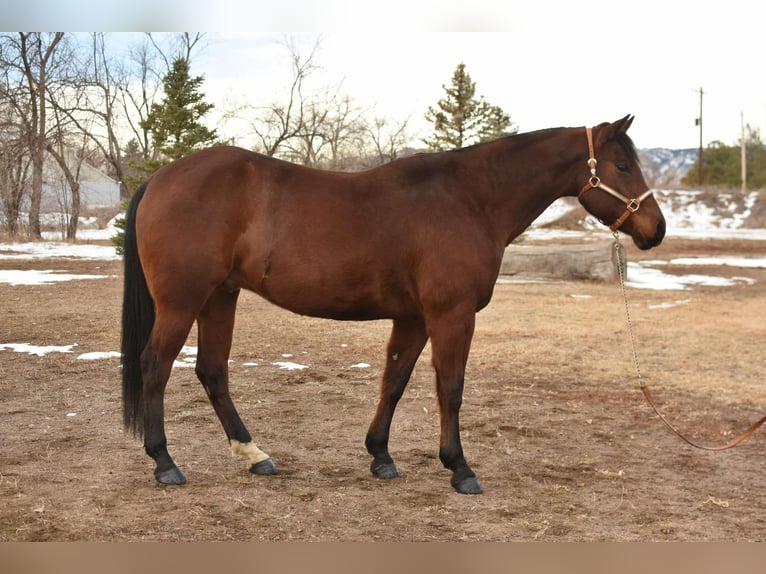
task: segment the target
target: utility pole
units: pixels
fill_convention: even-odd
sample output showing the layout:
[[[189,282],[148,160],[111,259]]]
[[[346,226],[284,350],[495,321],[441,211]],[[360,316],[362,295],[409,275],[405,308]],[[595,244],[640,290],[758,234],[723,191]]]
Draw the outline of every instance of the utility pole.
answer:
[[[699,128],[699,140],[698,163],[698,182],[700,186],[702,186],[703,180],[703,135],[702,128],[703,106],[703,96],[704,92],[701,86],[698,91],[699,95],[699,116],[697,119],[696,124]]]
[[[745,126],[744,119],[744,112],[741,112],[741,171],[742,191],[745,192],[747,188],[746,154]]]

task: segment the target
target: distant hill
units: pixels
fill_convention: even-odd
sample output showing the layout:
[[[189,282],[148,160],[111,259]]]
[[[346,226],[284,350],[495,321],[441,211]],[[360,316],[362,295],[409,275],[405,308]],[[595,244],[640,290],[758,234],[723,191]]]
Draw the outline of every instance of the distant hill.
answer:
[[[679,186],[681,178],[692,168],[698,157],[698,152],[697,148],[675,150],[663,148],[638,150],[642,171],[648,185],[652,188],[658,189],[673,188]]]
[[[737,236],[766,237],[766,190],[686,190],[663,188],[655,189],[655,196],[666,218],[669,235],[695,237]],[[585,231],[604,230],[603,226],[580,205],[575,198],[567,197],[557,201],[533,223],[532,228],[539,230]]]

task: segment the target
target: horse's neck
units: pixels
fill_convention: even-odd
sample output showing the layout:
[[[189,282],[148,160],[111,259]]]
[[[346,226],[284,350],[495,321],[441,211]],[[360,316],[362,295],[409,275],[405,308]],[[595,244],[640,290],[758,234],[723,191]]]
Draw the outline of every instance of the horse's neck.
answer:
[[[490,168],[496,175],[483,191],[483,200],[500,240],[508,244],[523,231],[557,199],[576,193],[576,181],[580,170],[583,179],[587,177],[586,160],[587,151],[584,134],[582,146],[578,145],[570,128],[516,136],[497,141],[492,151]],[[578,170],[578,160],[582,160],[582,169]]]

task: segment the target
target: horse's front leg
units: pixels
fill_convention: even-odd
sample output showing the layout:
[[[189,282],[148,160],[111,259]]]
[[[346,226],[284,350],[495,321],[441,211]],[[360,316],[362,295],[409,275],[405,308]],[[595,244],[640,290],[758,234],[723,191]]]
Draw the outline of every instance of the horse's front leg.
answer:
[[[462,402],[465,369],[475,325],[475,311],[471,309],[461,313],[456,310],[446,315],[434,318],[428,322],[428,332],[431,338],[433,363],[436,373],[436,384],[441,426],[439,457],[444,466],[453,472],[451,483],[455,490],[463,494],[482,494],[481,484],[465,459],[460,439],[459,420],[459,412]]]
[[[369,428],[365,442],[367,450],[373,457],[371,468],[372,473],[379,478],[389,479],[400,476],[399,471],[389,453],[388,445],[391,422],[396,406],[404,391],[418,358],[426,343],[427,337],[424,324],[421,320],[405,321],[395,319],[387,350],[386,365],[381,385],[380,398],[375,416]]]

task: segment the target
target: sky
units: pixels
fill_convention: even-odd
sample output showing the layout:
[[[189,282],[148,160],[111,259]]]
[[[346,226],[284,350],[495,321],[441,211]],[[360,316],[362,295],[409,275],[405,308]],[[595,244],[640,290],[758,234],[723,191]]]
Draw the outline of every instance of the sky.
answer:
[[[398,121],[408,118],[412,139],[426,136],[429,126],[422,117],[441,98],[456,66],[463,62],[476,85],[477,93],[508,113],[521,132],[560,126],[593,125],[632,114],[637,117],[630,132],[638,147],[696,148],[699,144],[700,87],[703,91],[703,145],[715,140],[737,144],[743,121],[766,134],[766,74],[762,73],[766,28],[766,8],[750,0],[704,2],[677,0],[590,0],[586,2],[534,0],[393,0],[370,2],[362,0],[235,0],[137,1],[108,7],[94,0],[30,0],[7,16],[8,28],[36,23],[43,29],[87,28],[91,31],[207,30],[204,49],[192,59],[192,74],[205,76],[204,92],[219,110],[238,101],[268,105],[280,96],[291,79],[287,52],[280,42],[292,37],[307,52],[321,37],[317,61],[321,68],[313,80],[327,84],[338,83],[356,103]]]

